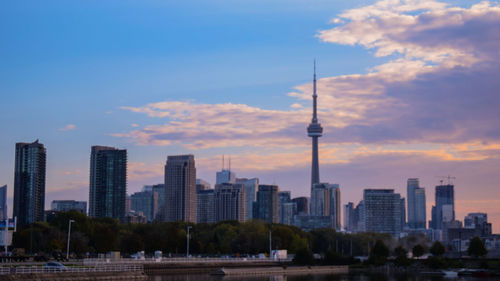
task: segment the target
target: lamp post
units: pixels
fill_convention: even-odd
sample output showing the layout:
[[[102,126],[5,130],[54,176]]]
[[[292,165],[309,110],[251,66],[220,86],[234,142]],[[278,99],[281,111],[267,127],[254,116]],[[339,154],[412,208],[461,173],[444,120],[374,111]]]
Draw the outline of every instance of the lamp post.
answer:
[[[189,244],[190,236],[190,228],[191,230],[192,226],[187,226],[187,242],[186,240],[187,245],[187,249],[186,258],[189,258],[189,248],[190,242]]]
[[[71,229],[71,225],[73,221],[74,223],[74,220],[70,219],[69,222],[68,231],[67,248],[67,252],[66,259],[69,260],[69,253],[70,241]]]

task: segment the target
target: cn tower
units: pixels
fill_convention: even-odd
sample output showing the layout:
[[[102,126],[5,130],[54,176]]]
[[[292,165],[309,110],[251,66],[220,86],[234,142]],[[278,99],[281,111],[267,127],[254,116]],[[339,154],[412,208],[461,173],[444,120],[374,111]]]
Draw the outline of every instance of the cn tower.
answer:
[[[313,115],[312,120],[307,129],[308,136],[312,138],[312,158],[311,181],[311,190],[312,192],[313,185],[320,182],[319,175],[319,170],[318,147],[318,138],[322,136],[323,129],[318,121],[317,114],[317,105],[316,82],[316,73],[315,60],[314,62],[314,66],[313,87]]]

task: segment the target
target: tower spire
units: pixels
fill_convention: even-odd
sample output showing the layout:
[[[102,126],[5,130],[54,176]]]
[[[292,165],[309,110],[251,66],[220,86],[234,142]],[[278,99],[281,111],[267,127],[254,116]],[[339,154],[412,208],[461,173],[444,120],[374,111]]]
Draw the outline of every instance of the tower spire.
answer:
[[[308,136],[312,138],[312,158],[311,181],[311,191],[312,193],[312,188],[315,184],[320,182],[319,175],[319,168],[318,145],[318,138],[322,136],[323,129],[318,121],[317,114],[317,89],[316,82],[317,84],[316,73],[316,63],[314,59],[313,84],[313,116],[312,120],[307,129]]]
[[[317,95],[316,91],[317,87],[316,82],[317,82],[316,77],[316,63],[314,58],[314,65],[313,84],[313,118],[312,122],[315,123],[317,122]]]

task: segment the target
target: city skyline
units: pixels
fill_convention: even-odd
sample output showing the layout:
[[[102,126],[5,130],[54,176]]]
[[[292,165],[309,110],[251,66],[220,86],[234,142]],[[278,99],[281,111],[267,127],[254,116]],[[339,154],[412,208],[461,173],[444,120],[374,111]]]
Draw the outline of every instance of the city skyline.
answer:
[[[0,47],[2,101],[0,108],[5,116],[16,116],[0,125],[3,135],[0,141],[0,186],[8,185],[9,215],[12,211],[15,142],[41,141],[47,150],[46,208],[56,199],[88,200],[89,147],[99,144],[128,149],[128,195],[141,190],[143,185],[162,183],[166,155],[195,154],[198,176],[214,185],[221,154],[231,155],[232,169],[239,177],[258,178],[262,184],[274,184],[292,192],[293,197],[310,196],[310,140],[303,132],[310,120],[312,85],[310,80],[312,59],[317,59],[318,117],[325,131],[319,147],[321,182],[340,183],[343,203],[358,202],[366,188],[388,188],[405,197],[407,178],[420,178],[420,187],[425,187],[428,221],[434,201],[434,190],[442,176],[454,175],[456,218],[462,219],[467,213],[486,212],[496,232],[500,232],[500,177],[496,171],[500,164],[500,127],[497,111],[500,101],[495,92],[500,86],[495,76],[500,60],[496,48],[499,37],[500,9],[497,2],[461,1],[352,1],[334,4],[319,0],[306,3],[291,1],[284,10],[282,1],[258,2],[253,5],[215,2],[191,9],[181,3],[167,4],[145,1],[140,5],[111,1],[101,6],[90,3],[62,4],[56,1],[23,9],[20,4],[10,3],[1,11],[0,30],[8,43]],[[105,11],[119,7],[113,16]]]

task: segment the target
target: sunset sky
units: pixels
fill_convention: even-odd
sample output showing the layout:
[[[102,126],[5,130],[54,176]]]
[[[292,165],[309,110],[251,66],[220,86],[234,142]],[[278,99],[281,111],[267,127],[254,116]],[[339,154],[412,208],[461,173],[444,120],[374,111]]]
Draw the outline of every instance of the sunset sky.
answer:
[[[500,231],[500,3],[495,1],[359,1],[294,0],[128,1],[50,1],[5,1],[0,4],[0,160],[0,185],[8,184],[10,200],[13,194],[15,143],[39,140],[47,149],[46,208],[55,199],[88,200],[89,162],[91,145],[113,146],[128,149],[128,194],[139,191],[143,185],[163,182],[163,168],[167,155],[194,153],[198,177],[214,183],[216,171],[221,169],[222,155],[231,156],[232,170],[240,177],[260,177],[261,183],[278,184],[281,190],[291,190],[293,197],[310,195],[311,139],[307,137],[306,128],[311,118],[311,106],[313,59],[317,60],[319,120],[325,130],[320,142],[320,181],[341,184],[342,203],[360,201],[364,188],[392,188],[406,197],[406,178],[418,177],[426,190],[428,214],[434,201],[434,188],[445,175],[454,176],[457,219],[461,220],[469,212],[487,212],[495,233]]]

